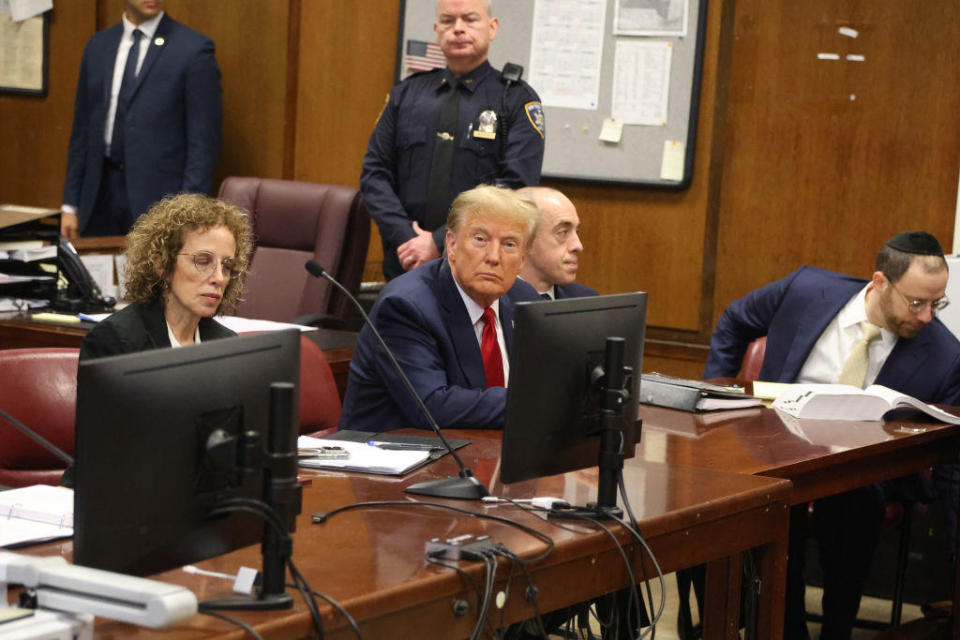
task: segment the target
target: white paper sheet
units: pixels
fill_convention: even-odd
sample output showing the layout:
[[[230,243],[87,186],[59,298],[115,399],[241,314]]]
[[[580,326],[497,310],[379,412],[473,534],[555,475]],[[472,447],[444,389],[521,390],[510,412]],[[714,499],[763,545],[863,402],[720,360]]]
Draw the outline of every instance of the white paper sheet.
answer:
[[[536,0],[534,7],[534,21],[531,39],[529,82],[536,90],[545,106],[595,110],[598,104],[606,9],[606,0]]]
[[[41,14],[53,8],[53,4],[52,0],[9,0],[9,7],[12,20],[16,22],[24,20]]]
[[[657,41],[641,41],[629,39],[619,39],[616,44],[614,72],[612,116],[617,120],[621,120],[626,124],[662,126],[667,125],[672,53],[672,43]]]
[[[685,36],[687,32],[688,0],[616,0],[616,9],[614,25],[614,34],[619,35],[644,36]]]

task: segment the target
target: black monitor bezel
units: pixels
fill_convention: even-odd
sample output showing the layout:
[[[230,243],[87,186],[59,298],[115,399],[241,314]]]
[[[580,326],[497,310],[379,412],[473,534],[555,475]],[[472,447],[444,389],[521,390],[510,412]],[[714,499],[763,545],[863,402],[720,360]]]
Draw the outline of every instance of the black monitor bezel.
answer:
[[[625,365],[634,368],[628,384],[630,395],[622,410],[623,457],[632,457],[640,434],[637,422],[640,379],[646,321],[646,292],[517,303],[514,317],[515,331],[501,453],[500,480],[507,484],[597,466],[601,439],[584,434],[579,416],[569,416],[569,409],[583,400],[566,392],[586,375],[586,351],[591,352],[591,360],[602,363],[606,338],[616,336],[626,339]],[[578,362],[575,372],[569,365],[572,361]],[[591,333],[585,330],[591,325],[596,329]],[[579,325],[579,331],[573,331],[573,325]],[[553,331],[562,337],[548,335]],[[622,312],[615,316],[610,311]]]
[[[235,484],[198,496],[185,477],[184,468],[197,465],[199,440],[196,417],[213,411],[242,407],[242,422],[234,429],[259,432],[261,447],[269,443],[270,383],[283,382],[294,384],[290,450],[295,451],[299,378],[299,330],[289,330],[218,340],[184,348],[156,350],[84,361],[79,365],[76,434],[74,563],[134,575],[149,575],[205,559],[258,542],[263,534],[263,520],[248,514],[234,514],[211,519],[205,513],[226,498],[263,499],[264,469],[260,467],[238,477]],[[165,460],[158,457],[158,451],[166,451]]]

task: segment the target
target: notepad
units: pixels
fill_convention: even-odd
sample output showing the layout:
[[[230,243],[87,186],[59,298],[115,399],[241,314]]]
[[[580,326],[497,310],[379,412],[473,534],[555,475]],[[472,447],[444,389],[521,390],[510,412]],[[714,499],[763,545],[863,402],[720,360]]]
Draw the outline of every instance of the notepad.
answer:
[[[430,451],[389,450],[369,445],[365,442],[313,438],[308,436],[299,436],[297,443],[298,449],[307,449],[325,446],[338,446],[347,450],[350,456],[345,459],[319,459],[307,458],[298,460],[299,466],[307,468],[353,471],[386,475],[403,475],[423,464],[430,458]]]
[[[0,547],[37,543],[73,535],[73,490],[45,485],[36,485],[27,487],[0,492]]]

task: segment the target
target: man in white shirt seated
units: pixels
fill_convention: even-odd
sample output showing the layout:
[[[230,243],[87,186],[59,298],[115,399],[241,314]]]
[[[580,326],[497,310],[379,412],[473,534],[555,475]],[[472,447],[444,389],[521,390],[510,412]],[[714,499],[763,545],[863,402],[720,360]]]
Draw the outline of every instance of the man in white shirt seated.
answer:
[[[863,387],[876,383],[915,397],[927,403],[960,404],[960,343],[935,315],[949,303],[945,295],[948,271],[941,247],[934,236],[919,230],[896,235],[880,249],[870,281],[806,266],[731,303],[718,322],[713,335],[704,378],[736,376],[749,343],[762,336],[768,337],[759,379],[772,382],[843,383]],[[822,639],[849,638],[877,540],[887,494],[879,484],[815,501],[814,520],[824,577]],[[806,534],[807,508],[802,504],[792,513],[784,639],[808,639],[804,618],[803,542]],[[955,532],[957,498],[942,498]],[[956,464],[935,468],[937,478],[956,478]]]

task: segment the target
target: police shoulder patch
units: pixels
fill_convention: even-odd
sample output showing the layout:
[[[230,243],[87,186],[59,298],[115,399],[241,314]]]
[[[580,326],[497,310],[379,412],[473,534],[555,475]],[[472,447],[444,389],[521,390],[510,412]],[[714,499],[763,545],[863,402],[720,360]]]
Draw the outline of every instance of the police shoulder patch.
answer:
[[[532,101],[525,104],[524,108],[529,121],[543,139],[545,135],[545,122],[542,104],[538,101]]]

